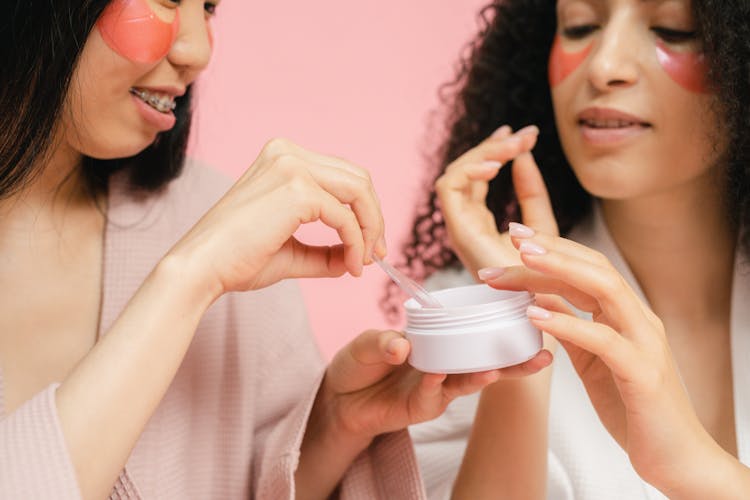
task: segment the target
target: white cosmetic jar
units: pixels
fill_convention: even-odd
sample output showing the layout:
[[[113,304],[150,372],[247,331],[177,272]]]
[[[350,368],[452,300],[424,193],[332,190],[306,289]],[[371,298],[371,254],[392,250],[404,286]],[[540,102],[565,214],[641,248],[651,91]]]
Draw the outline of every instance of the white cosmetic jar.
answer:
[[[506,367],[521,363],[534,357],[542,348],[542,336],[540,331],[531,324],[526,315],[526,308],[534,302],[530,293],[498,290],[484,284],[480,284],[430,292],[442,304],[443,308],[424,308],[413,299],[405,301],[406,321],[405,336],[412,346],[408,362],[418,370],[431,373],[469,373]]]

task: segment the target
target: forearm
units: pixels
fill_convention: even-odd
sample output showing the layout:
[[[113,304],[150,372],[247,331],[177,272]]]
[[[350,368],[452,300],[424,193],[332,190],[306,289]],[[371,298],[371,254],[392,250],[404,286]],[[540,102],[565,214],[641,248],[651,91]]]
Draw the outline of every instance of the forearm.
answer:
[[[107,496],[138,438],[169,386],[187,350],[201,316],[216,296],[215,291],[202,289],[186,281],[182,263],[167,258],[153,270],[108,332],[66,378],[57,390],[56,401],[63,431],[84,498],[102,498]]]
[[[459,473],[454,486],[453,499],[507,498],[522,499],[545,499],[547,460],[547,434],[551,367],[538,373],[522,379],[504,380],[487,387],[482,394],[469,441]]]
[[[308,422],[300,452],[300,460],[295,474],[296,498],[300,500],[328,498],[339,483],[347,470],[361,452],[369,446],[371,439],[356,437],[348,434],[336,423],[335,410],[332,405],[332,401],[325,388],[325,381],[323,381]]]

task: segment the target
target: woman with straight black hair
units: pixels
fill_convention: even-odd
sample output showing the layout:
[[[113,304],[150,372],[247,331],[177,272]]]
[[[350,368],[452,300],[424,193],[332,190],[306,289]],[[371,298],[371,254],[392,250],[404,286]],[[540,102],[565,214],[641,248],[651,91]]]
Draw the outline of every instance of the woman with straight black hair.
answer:
[[[367,172],[343,160],[313,153],[283,139],[271,140],[235,185],[184,159],[190,124],[191,86],[208,62],[212,51],[211,20],[219,0],[12,0],[0,17],[0,278],[4,292],[0,301],[0,499],[294,498],[356,497],[419,498],[423,493],[405,426],[437,416],[452,398],[478,389],[499,376],[498,372],[461,376],[422,375],[404,365],[410,344],[394,331],[368,331],[355,338],[324,370],[308,328],[301,297],[292,277],[358,275],[374,253],[385,254],[382,216]],[[300,225],[319,220],[337,231],[342,244],[328,247],[307,246],[292,236]]]
[[[482,281],[498,288],[535,292],[537,301],[526,314],[545,333],[545,350],[532,361],[533,370],[554,361],[548,370],[491,385],[479,397],[457,400],[438,421],[413,426],[412,433],[431,498],[542,498],[567,499],[746,498],[750,497],[750,324],[748,267],[750,206],[750,3],[743,0],[500,0],[483,10],[483,25],[456,80],[449,135],[442,147],[434,186],[414,225],[413,238],[406,248],[410,268],[437,288]]]

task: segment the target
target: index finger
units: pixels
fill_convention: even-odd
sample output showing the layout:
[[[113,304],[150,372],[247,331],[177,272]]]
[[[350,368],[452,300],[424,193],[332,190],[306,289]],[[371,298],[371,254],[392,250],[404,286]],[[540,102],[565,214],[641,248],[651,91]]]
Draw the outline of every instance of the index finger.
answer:
[[[360,195],[365,189],[370,196],[351,197],[357,202],[352,207],[361,223],[365,238],[366,247],[365,260],[369,262],[373,248],[377,247],[378,253],[384,255],[386,251],[385,244],[385,227],[380,200],[374,187],[371,176],[367,170],[344,159],[318,153],[308,150],[292,141],[285,139],[274,139],[264,149],[264,154],[272,156],[289,155],[295,156],[307,162],[309,166],[318,168],[308,168],[309,172],[320,182],[323,178],[327,185],[323,187],[328,190],[334,184],[333,180],[338,176],[328,174],[316,175],[316,170],[336,169],[357,177],[362,182],[354,182],[350,178],[347,184],[355,184],[365,188],[359,189]],[[350,200],[341,199],[345,203],[350,203]]]
[[[522,215],[522,220],[525,225],[537,228],[549,234],[558,235],[559,231],[549,195],[542,175],[531,153],[527,152],[518,156],[514,161],[512,169],[512,178],[515,191]]]
[[[318,164],[310,166],[309,171],[314,180],[326,191],[333,195],[342,203],[349,204],[356,217],[362,232],[365,245],[364,262],[369,263],[373,250],[383,237],[385,229],[384,220],[379,202],[372,186],[368,180],[333,167]]]
[[[534,125],[520,130],[513,134],[507,136],[503,133],[499,131],[497,135],[493,135],[486,139],[475,147],[469,150],[458,158],[455,163],[465,164],[466,163],[481,163],[485,161],[497,161],[504,163],[514,158],[523,152],[530,151],[536,143],[538,135],[538,130]]]

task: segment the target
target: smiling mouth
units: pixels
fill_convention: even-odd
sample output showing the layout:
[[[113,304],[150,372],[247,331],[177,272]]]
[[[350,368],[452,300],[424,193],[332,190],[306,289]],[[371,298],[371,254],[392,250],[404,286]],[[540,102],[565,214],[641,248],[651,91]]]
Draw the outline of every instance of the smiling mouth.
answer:
[[[130,89],[130,93],[135,96],[159,112],[166,114],[171,113],[176,108],[176,104],[174,96],[149,91],[144,89],[139,89],[134,87]]]

